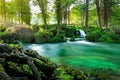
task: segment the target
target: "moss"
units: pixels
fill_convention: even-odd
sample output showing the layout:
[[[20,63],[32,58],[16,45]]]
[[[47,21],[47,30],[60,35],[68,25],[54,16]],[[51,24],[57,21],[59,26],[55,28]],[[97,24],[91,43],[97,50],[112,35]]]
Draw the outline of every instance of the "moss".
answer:
[[[0,72],[5,72],[3,67],[1,63],[0,66]]]
[[[37,59],[35,59],[36,62],[40,64],[44,64],[43,63],[41,60]]]

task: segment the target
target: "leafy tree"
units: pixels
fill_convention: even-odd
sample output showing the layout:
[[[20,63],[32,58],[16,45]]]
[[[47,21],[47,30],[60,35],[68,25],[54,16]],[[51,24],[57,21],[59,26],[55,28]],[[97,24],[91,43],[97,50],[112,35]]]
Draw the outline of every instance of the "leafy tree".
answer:
[[[3,19],[5,23],[6,21],[6,4],[5,0],[0,0],[0,2],[1,12],[0,10],[2,17],[2,21]]]
[[[97,12],[98,19],[100,30],[102,30],[101,18],[100,9],[100,0],[95,0],[95,1]]]
[[[44,23],[46,31],[48,27],[47,22],[47,0],[37,0],[40,8],[41,10],[42,16]]]
[[[15,15],[18,15],[19,19],[19,23],[23,24],[24,21],[26,24],[30,24],[30,20],[31,16],[29,2],[31,0],[14,0],[16,5],[17,6],[15,6],[17,10],[16,11],[17,14]]]
[[[88,25],[89,19],[88,21],[89,16],[88,18],[89,14],[89,0],[86,0],[86,18],[85,23],[86,31],[88,31]]]
[[[24,7],[23,5],[22,8],[23,6],[22,15],[23,13],[22,18],[22,19],[25,23],[30,25],[31,17],[31,15],[29,3],[30,0],[23,0]]]

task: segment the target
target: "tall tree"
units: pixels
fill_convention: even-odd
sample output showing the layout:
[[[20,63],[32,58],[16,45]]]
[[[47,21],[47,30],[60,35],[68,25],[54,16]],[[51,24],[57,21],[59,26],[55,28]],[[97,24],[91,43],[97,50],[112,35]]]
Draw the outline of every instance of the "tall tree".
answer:
[[[47,30],[48,27],[47,22],[47,0],[37,0],[39,4],[40,9],[41,9],[43,21],[44,21],[45,29]]]
[[[16,8],[16,12],[17,14],[16,15],[18,16],[18,20],[20,24],[23,24],[23,22],[27,24],[30,24],[31,13],[30,10],[29,1],[31,0],[14,0],[14,1],[16,5],[14,7]]]
[[[3,19],[3,0],[0,0],[0,14],[1,16],[0,17],[2,21]]]
[[[100,30],[102,30],[101,20],[100,7],[100,0],[95,0],[95,1],[97,12],[98,19]]]
[[[14,0],[16,5],[15,4],[16,11],[18,18],[19,24],[23,24],[22,17],[23,14],[22,13],[23,7],[21,6],[25,6],[23,4],[23,0]]]
[[[6,20],[7,16],[6,5],[6,1],[4,0],[0,0],[0,13],[2,21],[2,25],[3,23],[6,27]]]
[[[62,12],[63,16],[64,26],[66,26],[66,24],[69,24],[70,19],[69,21],[70,17],[69,19],[70,15],[70,6],[76,1],[74,0],[63,0],[62,3],[62,8],[63,14]]]
[[[29,3],[30,0],[23,0],[24,7],[23,5],[21,8],[21,13],[22,17],[21,15],[22,22],[23,20],[26,24],[30,25],[31,17],[31,15]]]
[[[108,7],[107,0],[103,0],[104,8],[104,22],[106,29],[107,32],[108,30]]]
[[[88,31],[88,27],[89,19],[88,21],[89,15],[89,0],[86,0],[86,18],[85,23],[86,31]]]
[[[3,0],[3,4],[4,14],[4,20],[6,23],[6,5],[5,0]]]
[[[104,8],[104,24],[106,28],[106,32],[107,31],[109,30],[109,26],[111,21],[111,18],[112,14],[111,16],[112,12],[113,2],[113,0],[103,0]]]
[[[56,0],[55,2],[55,6],[56,10],[55,8],[56,13],[57,23],[57,34],[61,33],[60,32],[60,30],[62,23],[62,0]]]

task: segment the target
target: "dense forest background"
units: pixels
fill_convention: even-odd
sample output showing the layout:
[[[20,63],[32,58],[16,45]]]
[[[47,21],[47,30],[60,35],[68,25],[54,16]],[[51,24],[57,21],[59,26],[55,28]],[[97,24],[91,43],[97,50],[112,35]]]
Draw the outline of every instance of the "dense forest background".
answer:
[[[88,40],[93,41],[120,42],[119,40],[120,32],[120,13],[120,1],[118,0],[0,0],[0,26],[1,26],[0,30],[2,31],[1,34],[0,34],[2,38],[3,34],[2,32],[4,32],[4,38],[6,37],[5,32],[8,36],[7,32],[14,32],[18,30],[18,26],[19,28],[23,26],[28,26],[29,30],[23,31],[26,29],[24,29],[20,31],[19,29],[19,32],[25,32],[27,38],[32,37],[36,37],[31,40],[27,39],[28,41],[25,41],[20,38],[21,35],[19,33],[19,37],[15,36],[15,40],[20,40],[24,42],[34,42],[38,43],[51,42],[59,42],[64,41],[65,37],[71,37],[73,41],[75,37],[78,37],[75,32],[76,29],[83,29],[86,31]],[[6,41],[8,40],[1,38],[2,40],[6,42],[13,41],[13,40],[9,39],[9,41]],[[55,37],[55,39],[52,39],[51,41],[50,37]],[[39,40],[38,37],[38,36],[41,37]],[[35,33],[33,36],[32,32]],[[14,27],[14,30],[12,29],[10,29]],[[32,35],[30,36],[29,32]],[[27,35],[27,31],[28,33],[29,35]],[[41,38],[43,39],[42,41]]]

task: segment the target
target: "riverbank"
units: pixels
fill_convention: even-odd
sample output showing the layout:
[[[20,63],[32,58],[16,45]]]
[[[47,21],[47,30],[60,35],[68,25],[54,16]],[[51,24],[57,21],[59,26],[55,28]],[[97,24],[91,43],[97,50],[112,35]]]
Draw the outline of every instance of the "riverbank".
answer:
[[[70,41],[74,41],[76,39],[81,40],[81,37],[85,39],[85,37],[86,35],[86,39],[91,42],[97,42],[114,43],[120,43],[120,32],[119,28],[117,29],[112,29],[107,32],[105,30],[101,31],[100,32],[99,28],[95,27],[90,27],[89,31],[87,33],[83,28],[84,32],[83,30],[84,34],[84,35],[85,36],[81,35],[79,27],[74,26],[70,26],[62,27],[59,34],[58,34],[56,29],[56,25],[48,25],[50,26],[48,30],[46,30],[41,26],[37,27],[33,26],[31,27],[29,26],[25,27],[27,26],[23,26],[7,27],[9,28],[5,27],[1,27],[0,25],[0,43],[13,43],[13,44],[17,42],[18,41],[22,42],[23,43],[35,43],[39,44],[48,43],[53,43],[66,42],[68,37],[70,38]],[[55,27],[52,27],[53,26]]]

